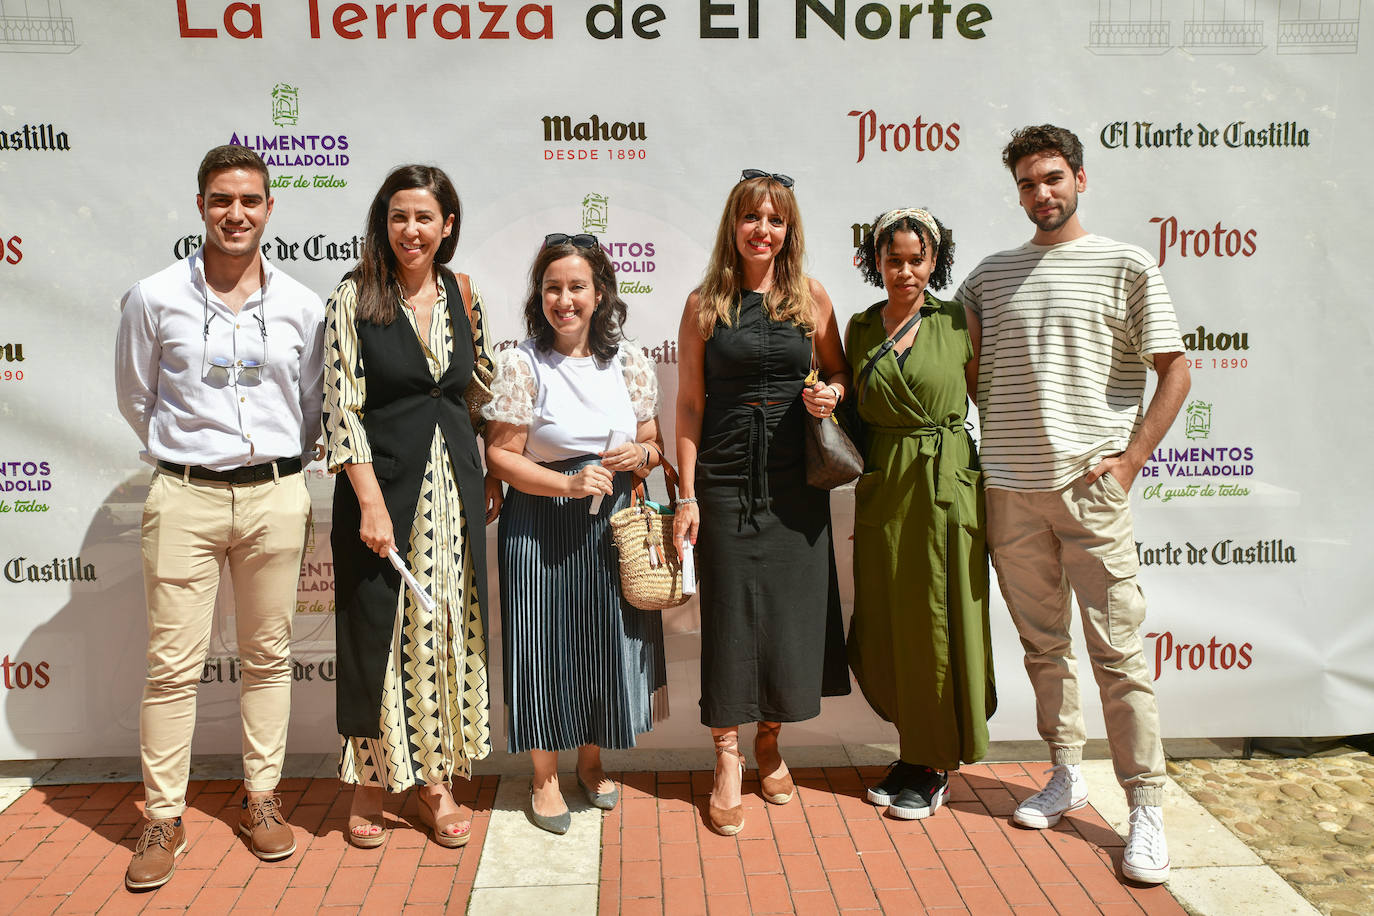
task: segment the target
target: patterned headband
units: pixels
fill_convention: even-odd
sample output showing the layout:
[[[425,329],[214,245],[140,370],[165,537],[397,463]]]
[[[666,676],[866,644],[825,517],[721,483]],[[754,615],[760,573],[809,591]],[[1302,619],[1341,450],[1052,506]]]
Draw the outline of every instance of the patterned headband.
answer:
[[[882,232],[887,228],[898,221],[907,218],[915,219],[929,230],[937,249],[941,243],[941,234],[935,219],[927,210],[916,208],[908,208],[889,211],[880,216],[872,229],[875,247]]]

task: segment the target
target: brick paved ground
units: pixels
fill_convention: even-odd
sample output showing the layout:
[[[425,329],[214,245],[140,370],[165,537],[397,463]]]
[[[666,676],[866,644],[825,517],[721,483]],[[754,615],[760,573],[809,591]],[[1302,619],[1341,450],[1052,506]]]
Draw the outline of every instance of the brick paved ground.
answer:
[[[31,914],[174,912],[215,913],[384,913],[431,914],[464,913],[475,875],[498,778],[485,775],[466,785],[462,801],[474,809],[472,840],[462,850],[445,850],[428,841],[414,809],[418,801],[409,795],[388,804],[389,836],[382,851],[351,848],[344,838],[349,796],[334,779],[286,779],[279,785],[283,809],[297,837],[297,853],[278,863],[262,863],[250,852],[237,832],[241,788],[237,781],[191,782],[185,817],[189,847],[168,884],[152,892],[134,894],[124,890],[123,874],[142,829],[142,786],[133,782],[33,787],[0,814],[0,913]]]
[[[864,785],[882,774],[882,768],[797,769],[798,797],[784,807],[763,804],[753,778],[745,778],[746,825],[739,837],[718,837],[703,825],[710,772],[616,773],[623,786],[622,804],[603,819],[599,914],[702,916],[760,913],[974,914],[1128,913],[1183,914],[1166,888],[1125,886],[1117,878],[1122,841],[1090,807],[1073,813],[1051,831],[1028,831],[1010,826],[1009,816],[1018,800],[1034,792],[1044,764],[993,764],[967,767],[952,780],[948,807],[926,821],[894,821],[864,801]],[[206,913],[465,913],[499,779],[488,775],[471,782],[462,801],[474,809],[473,839],[464,850],[441,850],[417,826],[414,797],[390,803],[388,840],[381,850],[355,850],[343,838],[349,796],[334,779],[289,779],[281,783],[282,806],[298,839],[298,853],[279,863],[259,863],[237,834],[239,787],[233,780],[191,783],[186,816],[190,846],[166,887],[137,895],[123,889],[123,873],[141,829],[142,788],[136,782],[32,787],[0,816],[0,914],[179,912]]]
[[[760,798],[753,773],[745,779],[745,829],[735,838],[710,833],[703,820],[712,778],[710,772],[623,773],[623,803],[603,821],[600,914],[632,916],[727,916],[758,913],[834,914],[974,914],[1130,913],[1184,914],[1166,888],[1127,886],[1117,876],[1123,841],[1090,807],[1074,812],[1048,831],[1021,830],[1008,821],[1017,802],[1035,792],[1045,764],[997,764],[966,767],[952,779],[949,806],[923,822],[890,819],[864,800],[865,784],[881,776],[884,768],[797,769],[799,798],[784,806],[767,805]]]

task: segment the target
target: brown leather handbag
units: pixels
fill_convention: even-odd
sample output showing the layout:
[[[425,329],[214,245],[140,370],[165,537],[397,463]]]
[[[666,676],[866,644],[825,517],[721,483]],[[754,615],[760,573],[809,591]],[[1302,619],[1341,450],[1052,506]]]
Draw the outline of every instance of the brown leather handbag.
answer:
[[[492,400],[494,396],[490,386],[493,379],[493,371],[481,361],[481,356],[475,336],[473,340],[474,362],[472,377],[464,392],[464,399],[468,408],[471,423],[476,434],[480,435],[484,432],[485,420],[480,413],[481,408]],[[473,296],[469,274],[457,273],[456,279],[470,327],[473,331]]]
[[[806,479],[810,486],[830,491],[854,480],[862,474],[864,469],[863,457],[838,422],[834,414],[826,417],[815,417],[808,413],[804,419]],[[811,370],[804,383],[809,387],[820,378],[816,365],[813,341]]]

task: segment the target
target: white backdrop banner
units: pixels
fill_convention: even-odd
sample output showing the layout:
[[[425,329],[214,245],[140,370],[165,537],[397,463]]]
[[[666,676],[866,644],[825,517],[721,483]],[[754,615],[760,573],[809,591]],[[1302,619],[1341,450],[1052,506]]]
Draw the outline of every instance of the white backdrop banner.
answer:
[[[1020,244],[1031,232],[999,153],[1013,127],[1049,121],[1074,128],[1085,142],[1088,188],[1079,209],[1088,230],[1141,245],[1160,260],[1185,332],[1195,382],[1186,407],[1133,490],[1143,582],[1151,605],[1145,632],[1167,736],[1329,735],[1374,729],[1374,617],[1363,607],[1374,581],[1369,558],[1371,313],[1356,297],[1371,290],[1371,67],[1361,47],[1362,0],[1147,0],[864,2],[853,0],[558,0],[546,3],[354,3],[335,0],[187,0],[137,5],[78,0],[0,0],[0,607],[1,758],[135,754],[146,636],[138,528],[150,473],[112,398],[112,351],[122,291],[200,244],[194,171],[208,147],[232,141],[256,148],[271,164],[275,205],[263,250],[278,265],[325,296],[358,255],[365,208],[388,169],[409,160],[439,164],[453,176],[465,203],[456,266],[484,289],[496,338],[507,346],[523,336],[519,314],[529,264],[546,232],[597,232],[615,261],[633,335],[657,363],[671,436],[681,305],[702,274],[724,197],[745,166],[794,175],[808,239],[808,271],[827,287],[843,320],[882,296],[860,282],[852,257],[864,225],[887,207],[925,205],[950,226],[957,241],[954,286],[985,254]],[[328,543],[331,478],[311,465],[315,533],[299,579],[292,750],[333,748],[333,575]],[[223,593],[201,688],[197,751],[236,752],[238,671],[231,599]],[[643,742],[652,746],[701,745],[696,606],[669,614],[672,716]],[[1000,703],[993,739],[1034,738],[1033,706],[1016,637],[999,598],[992,608]],[[789,743],[894,741],[856,692],[790,732]],[[840,490],[833,503],[842,579],[849,580],[852,492]],[[499,632],[491,647],[495,740],[502,746]]]

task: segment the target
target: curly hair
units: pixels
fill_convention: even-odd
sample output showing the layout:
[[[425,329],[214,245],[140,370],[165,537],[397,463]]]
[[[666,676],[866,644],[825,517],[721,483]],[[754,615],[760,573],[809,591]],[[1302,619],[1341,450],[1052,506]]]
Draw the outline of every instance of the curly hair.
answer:
[[[524,307],[526,331],[541,352],[553,350],[556,334],[544,313],[543,296],[543,282],[545,273],[552,264],[566,257],[576,256],[585,261],[591,269],[595,290],[600,298],[591,318],[588,338],[589,348],[599,364],[604,365],[616,356],[627,316],[627,306],[620,296],[612,262],[600,245],[587,248],[575,246],[570,241],[544,247],[536,257],[530,269],[529,288]]]
[[[864,240],[856,249],[857,266],[864,280],[870,284],[882,288],[884,284],[880,260],[882,249],[890,247],[894,234],[899,231],[908,231],[916,233],[921,242],[921,252],[923,260],[929,247],[935,247],[936,251],[933,268],[926,287],[933,289],[942,289],[950,283],[955,246],[951,230],[932,214],[941,238],[940,244],[936,245],[929,228],[913,216],[904,216],[886,225],[876,239],[871,227],[877,225],[884,214],[891,211],[885,211],[875,216],[864,235]]]
[[[813,307],[809,282],[803,271],[804,237],[799,209],[792,189],[766,176],[738,181],[728,196],[722,213],[706,274],[698,290],[698,326],[703,339],[711,338],[717,320],[729,327],[739,306],[742,278],[741,257],[736,247],[736,227],[742,218],[768,200],[787,225],[786,237],[773,262],[773,285],[764,295],[764,309],[774,321],[789,321],[809,333],[814,327]]]
[[[434,260],[436,273],[452,258],[457,246],[462,220],[461,201],[450,179],[443,170],[435,166],[411,164],[397,167],[386,178],[374,197],[368,213],[361,256],[352,273],[357,289],[357,319],[385,326],[390,325],[398,316],[397,284],[397,260],[389,239],[388,220],[392,197],[402,190],[423,190],[429,192],[439,205],[443,220],[454,218],[452,232],[438,244]]]
[[[1083,147],[1078,137],[1067,129],[1048,124],[1036,126],[1028,126],[1015,131],[1002,154],[1003,163],[1015,177],[1017,164],[1023,157],[1047,152],[1061,155],[1075,174],[1083,167]]]

